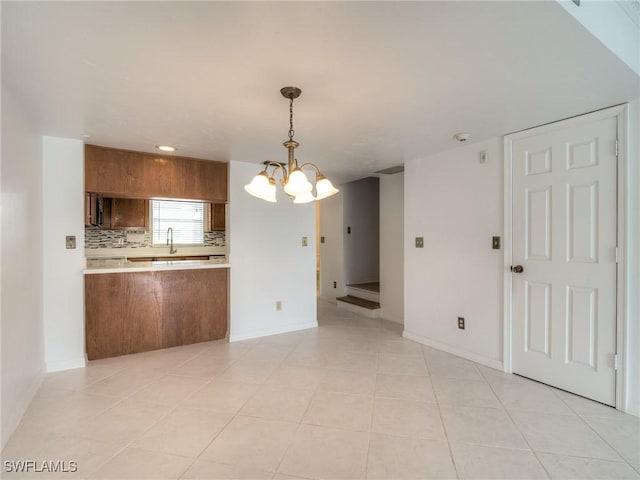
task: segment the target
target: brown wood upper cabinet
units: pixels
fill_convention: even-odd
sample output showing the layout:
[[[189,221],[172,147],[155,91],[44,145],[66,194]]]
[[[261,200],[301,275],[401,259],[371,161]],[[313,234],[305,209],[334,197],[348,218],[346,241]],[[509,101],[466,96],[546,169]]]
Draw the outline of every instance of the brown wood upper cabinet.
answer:
[[[111,201],[111,229],[132,229],[149,230],[149,200],[133,199],[113,198]]]
[[[227,163],[182,157],[159,155],[86,145],[85,150],[85,191],[109,197],[148,198],[167,198],[199,200],[208,202],[227,203]]]
[[[124,229],[149,230],[149,201],[141,199],[106,198],[90,194],[85,194],[85,226],[91,226],[98,227],[102,229],[110,229],[117,230]]]
[[[226,205],[214,203],[210,205],[209,214],[210,212],[209,225],[210,231],[225,231],[226,227]]]

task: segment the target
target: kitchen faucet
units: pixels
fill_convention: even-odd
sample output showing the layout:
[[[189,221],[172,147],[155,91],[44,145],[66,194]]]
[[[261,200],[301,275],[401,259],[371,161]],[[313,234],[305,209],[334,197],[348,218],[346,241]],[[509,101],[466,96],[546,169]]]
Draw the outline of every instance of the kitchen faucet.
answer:
[[[170,247],[170,254],[173,254],[177,252],[177,248],[174,248],[173,241],[173,230],[170,226],[167,230],[167,243]]]

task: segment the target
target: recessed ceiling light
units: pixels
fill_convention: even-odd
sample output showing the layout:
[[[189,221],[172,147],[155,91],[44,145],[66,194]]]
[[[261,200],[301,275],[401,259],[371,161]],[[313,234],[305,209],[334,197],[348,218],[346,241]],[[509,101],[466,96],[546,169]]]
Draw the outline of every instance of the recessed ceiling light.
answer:
[[[176,147],[171,146],[167,145],[156,145],[155,147],[160,150],[162,151],[169,152],[173,152],[177,150]]]

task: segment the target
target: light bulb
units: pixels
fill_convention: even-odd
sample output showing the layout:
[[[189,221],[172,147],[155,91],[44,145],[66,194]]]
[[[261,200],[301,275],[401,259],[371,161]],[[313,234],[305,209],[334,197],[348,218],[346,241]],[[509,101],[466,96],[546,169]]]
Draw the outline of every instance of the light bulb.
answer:
[[[308,193],[312,190],[313,186],[307,179],[305,174],[298,168],[295,168],[289,175],[286,184],[284,185],[284,189],[286,193],[292,196],[297,196]]]
[[[335,194],[340,191],[334,187],[329,179],[320,174],[318,174],[316,181],[316,200],[320,200],[326,198]]]
[[[294,202],[296,204],[303,204],[311,202],[316,200],[316,199],[311,192],[307,192],[309,193],[299,195],[295,197]]]
[[[162,151],[167,152],[174,152],[178,149],[177,148],[169,145],[156,145],[156,148]]]

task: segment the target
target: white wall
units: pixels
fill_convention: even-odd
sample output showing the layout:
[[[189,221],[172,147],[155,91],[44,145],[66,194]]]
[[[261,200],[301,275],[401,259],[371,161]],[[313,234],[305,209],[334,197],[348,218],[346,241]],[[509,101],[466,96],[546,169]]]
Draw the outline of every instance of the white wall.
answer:
[[[380,177],[380,293],[381,317],[400,323],[404,322],[404,285],[403,281],[404,273],[404,173]]]
[[[626,294],[627,306],[627,321],[626,330],[627,336],[625,369],[627,378],[626,399],[626,411],[640,417],[640,100],[635,100],[629,104],[629,139],[628,143],[629,153],[627,160],[628,166],[627,184],[628,194],[627,214],[628,218],[627,238],[628,256],[626,263],[627,267],[627,290]]]
[[[405,336],[497,368],[501,367],[502,351],[502,328],[503,250],[491,250],[491,236],[503,235],[503,168],[502,139],[498,138],[478,143],[461,145],[449,151],[405,163],[404,207],[405,211],[404,242],[405,251],[404,272],[405,299],[404,312]],[[488,163],[479,164],[479,153],[482,149],[488,152]],[[424,249],[415,249],[415,239],[418,235],[424,237]],[[458,316],[466,319],[466,330],[457,329]]]
[[[44,260],[44,301],[45,355],[48,372],[84,366],[84,310],[83,279],[82,270],[84,266],[84,183],[83,171],[84,146],[82,141],[50,137],[43,137],[43,224],[47,239],[43,246]],[[65,239],[67,235],[76,235],[76,249],[66,249]]]
[[[607,1],[601,1],[583,0],[578,7],[572,0],[557,0],[559,4],[636,73],[640,75],[640,30],[637,24],[639,13],[639,7],[637,2],[625,0]],[[635,23],[632,17],[636,17]]]
[[[1,421],[2,425],[1,442],[3,447],[14,430],[45,375],[42,291],[42,248],[43,242],[42,219],[42,163],[41,141],[23,108],[9,90],[2,84],[2,139],[0,176],[2,213],[1,224],[1,338]]]
[[[345,295],[344,270],[343,194],[341,192],[319,202],[320,222],[320,236],[324,236],[326,242],[320,244],[320,296],[325,299],[332,300]],[[333,282],[336,282],[336,288],[333,287]]]
[[[379,178],[369,177],[342,185],[343,202],[344,240],[344,273],[346,285],[379,281]],[[351,227],[351,234],[346,230]]]
[[[230,341],[238,340],[308,328],[317,326],[316,298],[315,219],[315,204],[294,205],[278,187],[278,203],[274,204],[255,198],[244,191],[243,187],[260,171],[260,165],[237,162],[230,162],[228,245],[230,249],[231,272]],[[303,236],[308,237],[308,246],[303,248],[301,240]],[[282,301],[282,311],[276,311],[276,301]]]

